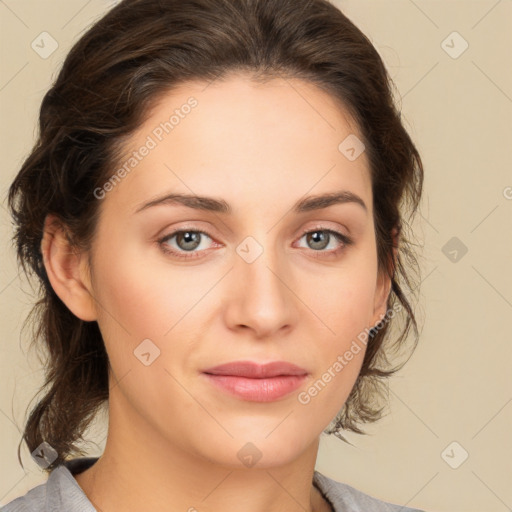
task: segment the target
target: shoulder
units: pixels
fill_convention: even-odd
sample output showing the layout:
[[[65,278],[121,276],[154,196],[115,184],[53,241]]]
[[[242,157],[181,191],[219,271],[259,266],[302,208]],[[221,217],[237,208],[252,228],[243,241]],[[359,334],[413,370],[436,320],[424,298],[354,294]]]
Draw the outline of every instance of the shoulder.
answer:
[[[4,506],[0,508],[0,512],[24,512],[45,510],[46,496],[46,483],[37,486],[30,490],[24,495],[15,499]]]
[[[90,466],[98,459],[96,458],[81,458],[74,459],[56,467],[50,474],[46,482],[31,489],[24,495],[17,498],[0,508],[0,512],[55,512],[72,510],[83,512],[95,512],[94,508],[85,495],[73,476],[73,474]]]
[[[362,492],[347,484],[336,481],[316,471],[314,473],[314,482],[319,489],[332,504],[335,512],[418,512],[424,512],[424,511],[386,502],[378,499]]]

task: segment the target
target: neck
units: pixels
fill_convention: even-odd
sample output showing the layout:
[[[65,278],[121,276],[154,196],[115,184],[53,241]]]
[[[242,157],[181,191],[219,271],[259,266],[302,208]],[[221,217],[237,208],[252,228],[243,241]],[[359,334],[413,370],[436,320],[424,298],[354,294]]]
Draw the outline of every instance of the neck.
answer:
[[[251,468],[239,463],[221,464],[191,451],[188,446],[164,439],[158,432],[150,430],[147,423],[138,414],[125,414],[129,409],[118,403],[112,395],[109,404],[109,432],[104,453],[93,466],[75,477],[78,483],[94,506],[103,512],[122,510],[128,512],[141,510],[175,512],[181,511],[196,512],[238,512],[241,508],[246,512],[326,512],[332,509],[312,482],[319,442],[319,437],[297,457],[280,464],[275,464],[276,456],[263,458]],[[227,449],[244,443],[226,443]]]

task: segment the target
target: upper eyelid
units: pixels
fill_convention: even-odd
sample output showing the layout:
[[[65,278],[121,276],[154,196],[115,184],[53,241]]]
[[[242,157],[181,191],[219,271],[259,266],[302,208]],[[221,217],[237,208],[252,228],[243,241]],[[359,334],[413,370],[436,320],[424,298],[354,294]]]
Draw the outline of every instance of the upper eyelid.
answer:
[[[351,236],[351,230],[347,225],[343,224],[340,225],[340,222],[324,220],[324,221],[319,220],[317,221],[312,221],[313,225],[303,229],[300,232],[302,237],[305,233],[316,230],[314,229],[320,230],[340,232],[343,228],[347,233],[341,233],[347,236]],[[175,234],[179,232],[186,231],[202,232],[214,239],[215,235],[209,233],[214,230],[207,228],[203,228],[199,225],[188,225],[186,220],[183,227],[172,228],[169,232],[170,235]],[[229,228],[228,233],[233,236],[233,231]],[[192,220],[190,224],[197,222],[202,223],[200,220],[196,221]],[[167,228],[163,228],[160,232],[165,232]],[[222,228],[220,232],[224,231]],[[338,224],[335,226],[332,224]],[[292,230],[296,232],[296,229]]]
[[[171,229],[168,234],[161,236],[164,237],[171,236],[181,232],[188,232],[186,231],[198,232],[214,238],[214,235],[210,234],[209,229],[202,228],[195,226],[186,226],[173,229]],[[299,232],[301,236],[308,233],[316,230],[321,231],[330,231],[339,232],[341,229],[337,228],[319,223],[319,224],[304,229]],[[347,233],[346,236],[350,236]],[[164,232],[166,230],[161,230]]]

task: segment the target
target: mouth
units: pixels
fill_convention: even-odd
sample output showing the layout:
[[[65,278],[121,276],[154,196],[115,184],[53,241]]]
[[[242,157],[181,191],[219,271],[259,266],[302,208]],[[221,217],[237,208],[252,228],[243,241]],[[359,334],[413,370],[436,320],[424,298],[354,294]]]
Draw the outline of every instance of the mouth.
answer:
[[[306,370],[294,364],[282,361],[277,361],[265,364],[261,364],[249,361],[237,361],[207,369],[202,372],[211,384],[231,395],[247,401],[262,402],[271,402],[287,396],[301,386],[308,374]]]

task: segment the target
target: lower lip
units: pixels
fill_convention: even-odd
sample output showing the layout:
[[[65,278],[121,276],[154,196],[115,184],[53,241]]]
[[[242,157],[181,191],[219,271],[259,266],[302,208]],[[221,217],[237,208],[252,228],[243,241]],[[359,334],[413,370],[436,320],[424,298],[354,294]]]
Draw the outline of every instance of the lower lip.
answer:
[[[204,374],[213,384],[221,388],[231,394],[248,401],[263,402],[269,402],[277,400],[291,393],[300,387],[307,375],[279,376],[268,378],[249,378],[237,376],[221,375]]]

